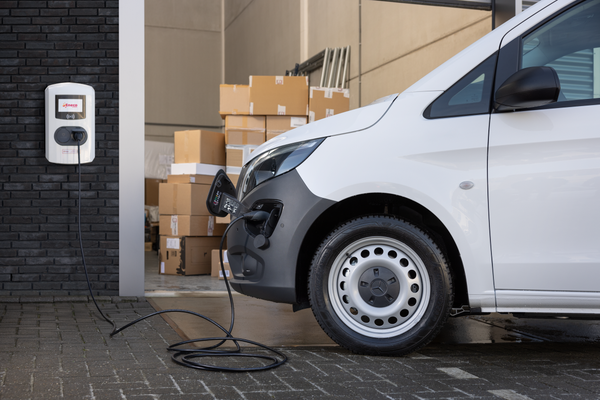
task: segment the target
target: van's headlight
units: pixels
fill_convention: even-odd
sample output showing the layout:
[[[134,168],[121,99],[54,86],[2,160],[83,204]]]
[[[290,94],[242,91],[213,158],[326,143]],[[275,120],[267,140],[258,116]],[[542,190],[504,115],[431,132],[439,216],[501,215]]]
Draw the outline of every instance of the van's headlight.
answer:
[[[292,170],[301,164],[324,140],[324,138],[286,145],[270,150],[260,155],[244,166],[240,175],[240,181],[238,185],[238,199],[240,200],[255,187],[268,180]]]

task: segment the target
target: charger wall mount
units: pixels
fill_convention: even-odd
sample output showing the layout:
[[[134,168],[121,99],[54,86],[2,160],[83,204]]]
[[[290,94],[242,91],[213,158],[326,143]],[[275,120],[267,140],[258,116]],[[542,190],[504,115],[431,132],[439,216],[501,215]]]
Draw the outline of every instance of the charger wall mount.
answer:
[[[95,157],[95,92],[93,87],[83,84],[67,82],[50,85],[45,89],[45,129],[46,157],[49,162],[60,164],[78,164],[77,146],[79,141],[81,163],[91,163]]]

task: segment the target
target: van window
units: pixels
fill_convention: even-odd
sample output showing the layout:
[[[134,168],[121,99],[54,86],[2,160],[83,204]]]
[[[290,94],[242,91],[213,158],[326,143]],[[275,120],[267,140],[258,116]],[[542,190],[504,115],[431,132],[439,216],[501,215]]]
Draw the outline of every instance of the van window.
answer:
[[[424,117],[429,119],[438,118],[483,114],[490,112],[490,105],[491,93],[496,63],[497,54],[495,53],[470,72],[439,97],[425,110]]]
[[[574,7],[546,23],[529,34],[522,39],[521,68],[537,66],[550,66],[556,70],[561,84],[561,91],[558,102],[562,102],[600,98],[600,0],[589,0],[580,3]]]

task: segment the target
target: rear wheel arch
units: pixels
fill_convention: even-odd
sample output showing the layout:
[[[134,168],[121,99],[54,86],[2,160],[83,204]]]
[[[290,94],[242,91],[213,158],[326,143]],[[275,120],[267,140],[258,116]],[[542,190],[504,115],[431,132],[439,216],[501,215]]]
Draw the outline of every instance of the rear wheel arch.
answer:
[[[297,303],[303,307],[308,305],[308,288],[307,283],[310,266],[315,253],[324,239],[336,228],[348,221],[361,216],[376,214],[387,215],[402,219],[413,224],[423,230],[439,244],[448,261],[454,284],[454,302],[453,307],[459,308],[465,305],[469,305],[467,284],[463,265],[457,245],[443,223],[430,211],[414,201],[398,196],[379,193],[372,193],[352,197],[337,203],[320,215],[307,232],[300,249],[296,266],[296,289]]]

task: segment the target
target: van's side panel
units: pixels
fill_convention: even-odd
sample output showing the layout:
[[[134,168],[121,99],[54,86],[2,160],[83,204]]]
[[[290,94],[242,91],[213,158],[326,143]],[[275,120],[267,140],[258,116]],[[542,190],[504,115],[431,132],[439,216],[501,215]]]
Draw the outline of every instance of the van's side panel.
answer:
[[[437,216],[453,236],[463,259],[469,292],[471,307],[480,307],[485,311],[495,311],[487,210],[487,188],[486,173],[489,115],[429,120],[422,117],[423,109],[441,93],[437,92],[404,93],[395,102],[384,118],[373,128],[360,132],[328,138],[310,158],[298,168],[298,172],[311,192],[322,198],[338,201],[360,194],[369,193],[385,193],[407,198],[420,204]],[[459,185],[467,180],[475,184],[471,190],[460,189]],[[322,169],[324,164],[328,166],[327,174]]]

